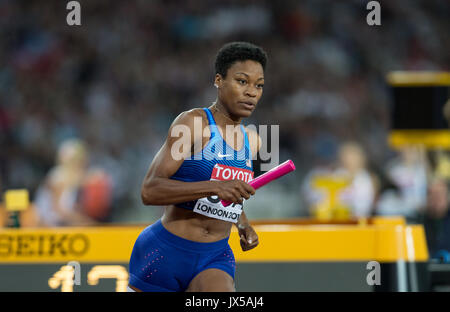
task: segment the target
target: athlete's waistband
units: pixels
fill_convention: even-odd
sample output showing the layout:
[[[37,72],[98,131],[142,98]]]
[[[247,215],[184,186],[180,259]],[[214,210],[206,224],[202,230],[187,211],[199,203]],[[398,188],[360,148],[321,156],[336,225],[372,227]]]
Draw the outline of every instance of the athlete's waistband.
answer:
[[[150,226],[153,234],[159,239],[170,244],[174,245],[179,248],[185,249],[191,251],[202,253],[218,251],[228,246],[229,236],[223,239],[215,242],[206,243],[189,240],[178,236],[168,231],[163,225],[160,219]]]

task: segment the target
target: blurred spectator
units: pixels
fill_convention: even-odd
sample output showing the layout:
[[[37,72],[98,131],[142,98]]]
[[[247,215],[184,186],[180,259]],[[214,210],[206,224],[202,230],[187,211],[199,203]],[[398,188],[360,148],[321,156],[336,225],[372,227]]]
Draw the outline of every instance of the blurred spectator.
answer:
[[[342,145],[339,152],[339,158],[340,170],[349,177],[351,183],[349,187],[343,190],[341,197],[342,202],[346,203],[351,209],[352,215],[358,217],[366,217],[370,216],[375,194],[375,186],[370,172],[367,168],[367,157],[361,146],[353,142],[349,142]]]
[[[448,185],[443,179],[436,179],[431,182],[428,189],[427,208],[420,221],[424,224],[429,251],[431,256],[435,258],[439,251],[444,250],[450,253],[450,224],[449,201],[449,196]]]
[[[450,97],[445,104],[443,108],[443,113],[444,117],[447,121],[449,124],[450,126]]]
[[[449,151],[441,149],[430,151],[432,179],[428,189],[428,197],[426,209],[422,216],[421,222],[424,224],[428,246],[431,256],[435,258],[440,258],[440,255],[444,255],[448,258],[450,254],[450,212],[449,208],[450,202],[450,158]],[[450,98],[443,107],[443,114],[450,127]]]
[[[381,194],[376,206],[376,215],[395,215],[404,216],[408,222],[417,222],[419,215],[426,206],[427,196],[427,166],[425,150],[422,146],[407,146],[400,149],[399,155],[390,161],[386,167],[386,174],[397,187],[399,191],[391,190],[387,190]]]
[[[80,189],[80,200],[81,212],[87,216],[97,221],[105,221],[109,216],[112,203],[112,182],[110,176],[102,170],[94,167],[87,172]]]
[[[428,153],[432,174],[435,178],[442,179],[450,183],[450,150],[442,148],[440,149],[434,149],[429,151]],[[450,126],[450,98],[445,104],[442,111],[445,119]]]
[[[51,169],[44,182],[38,189],[35,201],[41,225],[50,226],[77,225],[89,225],[106,218],[109,212],[111,195],[111,183],[108,176],[99,169],[92,170],[88,170],[88,158],[87,149],[84,143],[77,139],[71,139],[63,142],[58,150],[57,161],[57,165]]]
[[[326,219],[341,219],[353,217],[366,217],[370,216],[375,194],[375,186],[370,172],[366,167],[366,155],[359,144],[352,142],[345,142],[339,148],[337,165],[326,168],[321,168],[313,169],[305,181],[302,188],[303,190],[302,194],[310,208],[310,212],[316,217]]]

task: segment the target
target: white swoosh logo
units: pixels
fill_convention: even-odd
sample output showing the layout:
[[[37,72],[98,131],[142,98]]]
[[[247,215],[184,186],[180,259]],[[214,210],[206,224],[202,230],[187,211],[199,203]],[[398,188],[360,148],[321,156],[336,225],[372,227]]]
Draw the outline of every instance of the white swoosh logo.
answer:
[[[224,155],[219,152],[218,155],[218,157],[226,157],[231,156],[233,155],[229,154]]]

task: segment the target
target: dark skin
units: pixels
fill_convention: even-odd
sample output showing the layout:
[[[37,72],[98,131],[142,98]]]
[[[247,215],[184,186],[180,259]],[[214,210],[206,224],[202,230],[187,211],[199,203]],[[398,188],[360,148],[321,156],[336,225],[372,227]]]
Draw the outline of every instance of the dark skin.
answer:
[[[186,209],[178,208],[174,204],[190,201],[208,196],[215,195],[224,200],[236,203],[242,203],[242,198],[248,199],[256,193],[253,187],[241,180],[186,182],[169,179],[182,164],[184,159],[201,150],[208,143],[210,135],[207,117],[202,109],[193,109],[179,115],[171,125],[167,139],[151,163],[142,185],[141,195],[144,205],[167,205],[161,222],[169,232],[186,239],[198,242],[213,242],[229,237],[233,223],[207,217]],[[209,107],[212,112],[218,128],[226,142],[236,150],[241,149],[244,143],[244,136],[241,130],[229,132],[225,131],[227,125],[234,125],[238,130],[242,119],[250,116],[262,95],[264,80],[264,72],[260,63],[250,60],[240,62],[236,62],[229,68],[225,77],[220,74],[216,74],[214,83],[218,90],[216,102]],[[222,270],[214,269],[208,269],[196,275],[189,285],[187,291],[235,291],[234,282],[231,276]],[[256,247],[259,243],[257,235],[243,211],[240,218],[236,225],[241,239],[240,242],[242,250],[246,251]],[[261,140],[257,133],[246,129],[252,154],[256,155],[261,145]],[[190,136],[174,136],[172,131],[180,126],[190,128]],[[176,151],[183,156],[178,160],[173,156],[174,142],[186,144],[187,148]],[[203,134],[193,130],[196,125],[199,130],[200,124]],[[135,290],[139,290],[131,286]]]

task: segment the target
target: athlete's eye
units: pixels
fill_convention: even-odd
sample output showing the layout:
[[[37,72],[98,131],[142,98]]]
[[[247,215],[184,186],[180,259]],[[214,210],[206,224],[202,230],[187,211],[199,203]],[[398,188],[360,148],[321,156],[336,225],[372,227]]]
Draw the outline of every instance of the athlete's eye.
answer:
[[[258,84],[257,87],[258,88],[262,89],[264,86],[264,84]]]
[[[246,83],[246,81],[242,79],[238,79],[236,80],[240,83],[238,84],[245,85]]]

